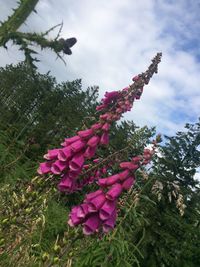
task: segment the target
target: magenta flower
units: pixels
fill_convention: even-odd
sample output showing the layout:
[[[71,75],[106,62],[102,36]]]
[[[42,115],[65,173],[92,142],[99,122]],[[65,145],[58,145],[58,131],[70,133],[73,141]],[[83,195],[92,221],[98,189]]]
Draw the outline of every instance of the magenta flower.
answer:
[[[58,159],[62,161],[66,161],[70,159],[71,159],[71,158],[73,154],[71,147],[67,146],[68,147],[64,147],[64,148],[59,150],[58,153]]]
[[[115,175],[105,178],[99,179],[98,182],[99,185],[104,187],[106,186],[110,186],[120,181],[120,176],[119,174],[115,174]]]
[[[43,162],[45,163],[40,163],[39,167],[37,171],[38,173],[42,175],[42,174],[46,174],[50,172],[51,172],[51,168],[52,164],[51,162]]]
[[[109,131],[111,125],[110,124],[106,122],[103,126],[102,129],[103,130],[105,131]]]
[[[131,188],[135,181],[135,177],[129,177],[129,178],[125,180],[122,184],[122,188],[125,190],[129,190]]]
[[[75,153],[80,151],[85,147],[86,143],[86,142],[82,140],[77,140],[79,141],[76,141],[70,145],[71,148]]]
[[[108,132],[104,132],[101,137],[100,142],[100,144],[105,145],[107,145],[109,142],[109,136]]]
[[[106,200],[102,207],[100,208],[99,215],[102,221],[103,220],[107,220],[109,218],[116,208],[116,202],[114,201]]]
[[[116,221],[117,214],[116,209],[113,211],[113,213],[107,220],[103,222],[103,232],[106,233],[107,233],[113,229],[115,225]]]
[[[88,205],[84,203],[82,205],[78,206],[77,213],[77,217],[80,218],[85,218],[88,213],[89,213],[88,209]]]
[[[88,146],[92,147],[96,147],[98,144],[100,140],[99,136],[96,135],[96,136],[91,137],[87,143]]]
[[[94,192],[92,192],[88,194],[86,194],[86,198],[85,199],[87,202],[94,198],[95,197],[103,193],[104,192],[100,189]]]
[[[97,130],[101,129],[102,125],[101,123],[97,123],[93,125],[92,124],[91,129],[96,130]]]
[[[93,157],[95,155],[97,147],[92,147],[88,146],[86,149],[85,154],[84,152],[84,157],[88,158],[89,159]]]
[[[97,231],[101,223],[101,221],[98,214],[91,214],[90,216],[83,225],[83,233],[86,235],[90,235]]]
[[[86,139],[92,136],[93,134],[93,130],[91,129],[86,129],[88,130],[79,131],[78,134],[81,138]]]
[[[74,207],[73,207],[70,213],[69,217],[70,219],[68,220],[68,224],[71,226],[75,226],[81,223],[82,222],[82,218],[79,218],[77,215],[77,213],[79,208],[80,207],[76,206]]]
[[[69,166],[67,162],[63,162],[63,161],[58,160],[56,161],[52,164],[51,171],[53,174],[59,174]]]
[[[78,170],[82,169],[84,162],[84,158],[83,153],[79,152],[81,153],[75,154],[75,155],[72,159],[69,164],[70,170],[75,171],[80,171]]]
[[[73,179],[68,177],[69,176],[64,176],[61,180],[58,185],[58,189],[62,192],[71,191],[73,189],[74,185]]]
[[[123,169],[135,170],[139,168],[139,165],[135,164],[131,162],[122,162],[121,164],[120,162],[120,167]]]
[[[66,146],[71,144],[81,139],[80,138],[79,136],[72,136],[74,137],[66,138],[65,138],[64,142],[60,145],[65,146]]]
[[[48,150],[48,153],[44,155],[44,158],[48,160],[52,160],[57,159],[57,154],[58,156],[59,149],[51,149],[53,150]]]
[[[95,212],[99,210],[104,203],[106,199],[105,195],[106,194],[102,193],[88,201],[88,210],[91,212]]]
[[[105,109],[107,106],[108,105],[103,104],[96,107],[97,112],[98,111]]]
[[[125,180],[129,175],[130,173],[131,172],[127,169],[123,171],[118,174],[120,179],[120,181],[121,181]]]
[[[122,184],[116,183],[118,184],[114,184],[111,188],[106,194],[106,198],[109,200],[113,201],[118,198],[120,194],[121,194],[123,189],[121,185]]]

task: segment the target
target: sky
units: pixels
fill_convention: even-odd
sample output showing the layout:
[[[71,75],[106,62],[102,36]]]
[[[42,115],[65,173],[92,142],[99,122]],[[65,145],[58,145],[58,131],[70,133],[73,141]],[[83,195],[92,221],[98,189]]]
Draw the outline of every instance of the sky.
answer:
[[[163,53],[162,61],[159,66],[158,74],[154,75],[149,85],[145,87],[144,92],[140,100],[135,103],[132,111],[126,114],[124,118],[130,120],[141,126],[156,126],[158,133],[172,135],[176,132],[183,130],[185,123],[195,123],[199,117],[200,103],[200,44],[199,40],[200,24],[199,14],[200,10],[200,0],[139,0],[100,0],[40,0],[36,7],[37,13],[32,13],[20,30],[31,32],[44,32],[53,26],[63,21],[62,38],[76,37],[78,41],[73,48],[73,55],[65,56],[66,66],[58,59],[54,53],[48,50],[42,51],[38,50],[38,57],[41,61],[37,65],[40,72],[45,73],[50,70],[51,74],[56,77],[58,82],[82,78],[83,88],[97,84],[100,88],[100,97],[102,97],[105,91],[119,90],[130,84],[133,76],[145,71],[154,56],[158,51]],[[16,46],[9,44],[8,51],[0,47],[0,67],[10,63],[17,63],[24,59],[23,55]],[[12,8],[17,6],[17,0],[0,0],[0,21],[5,20],[12,12]],[[56,30],[50,34],[50,38],[56,37]]]

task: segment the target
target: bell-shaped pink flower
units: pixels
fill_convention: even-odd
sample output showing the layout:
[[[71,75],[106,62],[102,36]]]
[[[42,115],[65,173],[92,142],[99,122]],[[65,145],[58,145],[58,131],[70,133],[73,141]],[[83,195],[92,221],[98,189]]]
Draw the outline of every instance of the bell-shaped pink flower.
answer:
[[[78,217],[77,214],[79,207],[80,206],[76,206],[74,207],[73,207],[71,211],[69,216],[70,218],[68,222],[69,225],[72,226],[72,227],[77,225],[81,223],[82,222],[82,218]]]
[[[103,191],[100,189],[94,192],[92,192],[88,194],[86,194],[85,200],[88,202],[89,201],[95,197],[96,197],[101,194],[103,194]]]
[[[92,147],[96,147],[98,144],[100,140],[99,136],[95,135],[96,136],[91,137],[87,143],[88,146]]]
[[[111,123],[107,123],[107,122],[103,125],[102,130],[107,131],[109,130],[111,125],[109,124]]]
[[[105,145],[107,145],[109,142],[109,136],[108,132],[104,132],[101,137],[100,142],[100,144]]]
[[[58,153],[58,159],[62,161],[66,161],[70,159],[71,159],[71,158],[73,154],[72,150],[70,146],[66,146],[68,147],[64,147],[64,148],[59,150]]]
[[[91,129],[95,130],[98,130],[102,128],[102,124],[101,123],[97,123],[93,125],[92,124]]]
[[[83,166],[84,162],[84,158],[83,153],[80,152],[80,153],[75,154],[75,155],[69,163],[70,170],[75,171],[76,171],[80,170]]]
[[[73,179],[66,176],[64,176],[59,183],[58,186],[59,191],[63,192],[67,192],[72,190],[74,185]]]
[[[78,175],[79,175],[80,171],[69,170],[67,173],[69,178],[75,179]]]
[[[111,188],[106,194],[106,198],[109,200],[113,201],[117,198],[118,198],[120,194],[121,194],[123,189],[121,185],[122,184],[116,183],[118,184],[114,184]]]
[[[77,217],[80,218],[85,218],[88,213],[89,213],[88,208],[88,204],[84,203],[78,207],[77,212]]]
[[[130,177],[126,179],[122,184],[122,188],[125,190],[129,190],[131,188],[135,181],[135,177]]]
[[[37,171],[38,173],[42,175],[42,174],[46,174],[50,172],[51,172],[51,168],[52,164],[51,162],[43,162],[45,163],[40,163],[39,167]]]
[[[132,79],[132,81],[137,81],[141,78],[138,76],[134,76]]]
[[[128,169],[125,170],[119,173],[120,181],[123,181],[124,180],[129,176],[130,172]]]
[[[115,209],[112,215],[107,220],[103,222],[103,232],[106,233],[107,233],[112,230],[115,226],[117,214],[116,209]]]
[[[92,136],[93,134],[93,130],[91,129],[86,129],[88,130],[79,131],[78,134],[82,139],[86,139]]]
[[[103,187],[108,186],[110,186],[120,181],[120,177],[119,174],[116,174],[109,177],[105,178],[103,178],[98,180],[98,184]]]
[[[103,193],[91,199],[88,203],[88,211],[91,212],[95,212],[99,210],[104,203],[106,199],[105,196],[105,194]]]
[[[103,120],[109,120],[110,118],[110,114],[106,113],[101,115],[100,114],[100,119]]]
[[[63,161],[58,160],[56,161],[52,164],[51,170],[53,174],[59,174],[65,169],[68,167],[68,163],[67,162],[63,162]]]
[[[48,150],[48,153],[44,155],[44,158],[48,160],[52,160],[57,159],[58,154],[59,150],[60,149],[51,149],[53,150]]]
[[[99,215],[101,220],[107,220],[109,218],[116,208],[116,202],[114,201],[106,200],[102,207],[100,208]]]
[[[123,169],[135,170],[138,169],[139,165],[135,164],[131,162],[122,162],[121,164],[120,162],[120,167]]]
[[[90,216],[83,225],[84,225],[83,228],[83,233],[86,235],[90,235],[97,231],[100,225],[101,221],[98,215],[99,214],[91,214]]]
[[[137,164],[142,160],[142,156],[136,156],[132,158],[132,162],[135,164]]]
[[[107,178],[100,178],[102,179],[98,179],[98,185],[102,187],[106,187],[107,185]]]
[[[103,104],[96,107],[97,112],[98,111],[105,109],[107,106],[108,105]]]
[[[79,136],[72,136],[74,137],[66,138],[65,138],[64,142],[60,145],[65,146],[66,146],[71,144],[81,139],[80,138]]]
[[[85,151],[84,156],[84,157],[89,159],[93,157],[95,155],[97,147],[92,147],[88,146]]]
[[[81,151],[85,146],[86,142],[82,140],[77,140],[79,141],[76,141],[70,145],[71,148],[75,153]]]

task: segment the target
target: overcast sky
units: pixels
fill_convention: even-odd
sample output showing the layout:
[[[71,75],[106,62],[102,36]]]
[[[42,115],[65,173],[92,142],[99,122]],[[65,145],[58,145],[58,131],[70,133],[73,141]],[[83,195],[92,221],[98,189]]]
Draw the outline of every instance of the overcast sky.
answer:
[[[146,86],[141,100],[136,102],[133,109],[124,118],[133,120],[140,125],[157,126],[158,131],[165,134],[174,134],[177,130],[182,130],[185,123],[190,122],[195,122],[199,116],[200,104],[200,46],[199,42],[200,24],[199,14],[200,10],[200,1],[192,0],[112,0],[40,0],[36,7],[37,13],[32,14],[20,29],[24,31],[31,31],[42,32],[63,21],[62,37],[66,38],[75,36],[78,40],[77,44],[73,47],[73,56],[65,56],[67,67],[50,51],[39,51],[39,58],[42,62],[37,64],[41,73],[46,73],[49,69],[52,75],[56,76],[57,82],[81,78],[85,89],[88,85],[99,85],[101,98],[105,91],[119,90],[131,83],[131,78],[135,75],[146,70],[152,57],[158,52],[163,51],[162,62],[159,66],[159,74],[155,75],[148,86]],[[0,66],[4,66],[9,63],[16,63],[23,59],[23,55],[18,51],[17,47],[9,45],[8,51],[0,47]],[[12,8],[17,6],[16,0],[0,0],[0,20],[3,20],[12,13]],[[50,36],[56,36],[56,32]]]

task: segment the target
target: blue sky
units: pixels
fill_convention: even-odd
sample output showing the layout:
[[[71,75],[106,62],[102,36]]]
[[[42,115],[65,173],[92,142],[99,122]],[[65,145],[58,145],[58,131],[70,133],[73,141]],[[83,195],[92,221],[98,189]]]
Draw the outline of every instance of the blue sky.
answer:
[[[37,14],[33,13],[20,29],[24,31],[45,31],[51,27],[63,21],[62,37],[66,38],[74,36],[79,40],[73,50],[73,56],[66,57],[67,67],[60,61],[56,57],[51,51],[38,51],[41,62],[37,64],[40,71],[44,73],[50,70],[52,75],[56,76],[58,81],[71,80],[82,77],[84,87],[95,85],[100,85],[100,96],[102,97],[105,91],[118,90],[131,83],[132,76],[145,70],[149,64],[152,57],[159,51],[163,51],[163,58],[159,68],[159,74],[155,75],[148,86],[146,86],[141,100],[136,102],[132,111],[125,115],[125,119],[130,119],[140,125],[157,126],[158,132],[171,135],[178,131],[183,129],[185,122],[195,122],[199,116],[200,104],[200,44],[199,40],[200,24],[199,14],[200,10],[200,0],[178,0],[174,1],[160,0],[142,0],[138,1],[130,0],[75,0],[40,0],[36,8]],[[1,56],[0,66],[10,63],[16,63],[23,59],[23,56],[16,47],[10,44],[8,50],[0,49]],[[11,8],[17,5],[15,0],[0,0],[0,20],[4,19],[12,12]],[[50,37],[56,36],[56,32],[50,34]]]

